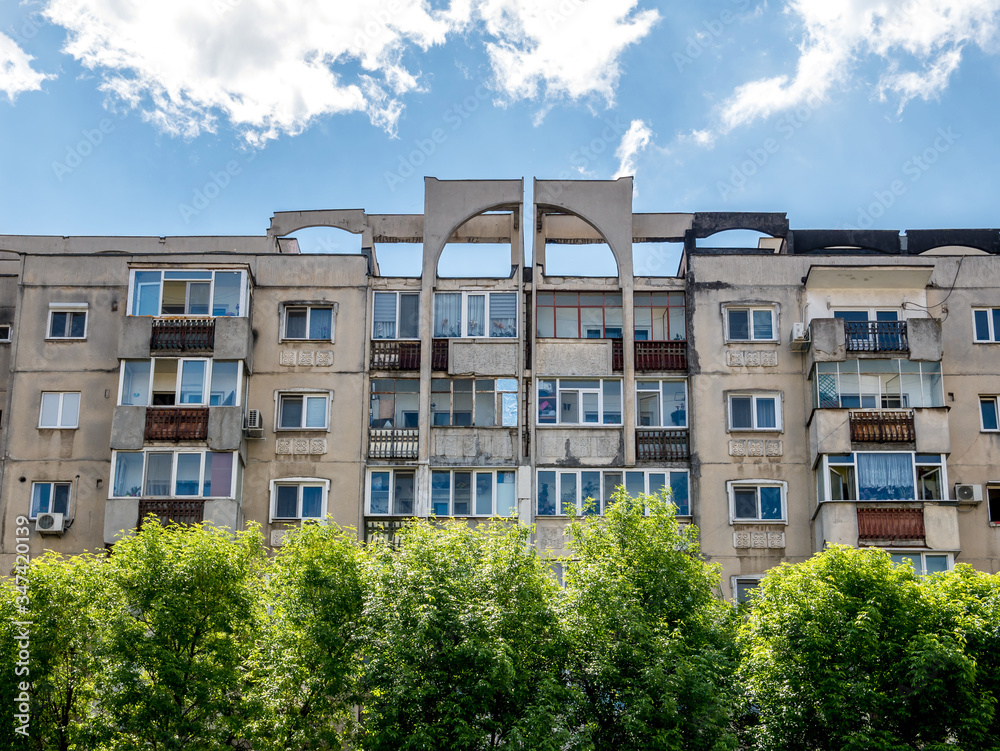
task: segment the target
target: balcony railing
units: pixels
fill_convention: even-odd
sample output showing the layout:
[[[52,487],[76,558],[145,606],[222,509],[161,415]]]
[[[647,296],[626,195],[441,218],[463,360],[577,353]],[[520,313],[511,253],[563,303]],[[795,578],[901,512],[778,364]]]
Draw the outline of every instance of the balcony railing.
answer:
[[[668,429],[636,429],[636,455],[638,460],[685,461],[690,458],[688,436],[688,430]]]
[[[634,341],[634,356],[635,370],[639,372],[662,371],[682,371],[687,369],[686,341],[641,341]],[[612,339],[612,366],[614,371],[622,371],[624,360],[624,344],[622,339]]]
[[[420,370],[421,354],[421,341],[380,340],[371,341],[370,366],[371,370],[406,371],[416,371]],[[449,339],[433,339],[432,344],[432,370],[445,372],[448,368],[449,350]]]
[[[449,364],[449,339],[434,339],[432,342],[432,370],[437,371],[447,371]]]
[[[923,510],[919,508],[858,508],[857,513],[859,536],[859,541],[866,542],[885,541],[909,544],[923,544],[925,533]]]
[[[873,442],[877,443],[900,442],[912,442],[916,441],[914,421],[914,412],[910,411],[850,411],[849,416],[851,440],[857,442]]]
[[[388,544],[392,549],[398,549],[401,545],[401,538],[399,534],[406,524],[404,520],[383,520],[367,519],[365,527],[365,542],[369,543],[375,540],[382,540]]]
[[[151,407],[146,409],[146,419],[144,436],[145,440],[206,440],[208,433],[209,408],[205,407],[192,408],[186,407]]]
[[[215,320],[211,318],[203,319],[153,319],[150,343],[150,349],[154,351],[166,351],[179,352],[212,350],[214,346],[215,330]]]
[[[139,528],[148,514],[153,514],[159,518],[160,523],[165,525],[171,522],[182,524],[195,524],[204,521],[204,500],[148,499],[139,499]]]
[[[909,351],[906,321],[845,321],[846,349],[853,352],[905,352]]]
[[[372,459],[416,459],[418,455],[418,429],[369,429],[369,438],[368,457]]]

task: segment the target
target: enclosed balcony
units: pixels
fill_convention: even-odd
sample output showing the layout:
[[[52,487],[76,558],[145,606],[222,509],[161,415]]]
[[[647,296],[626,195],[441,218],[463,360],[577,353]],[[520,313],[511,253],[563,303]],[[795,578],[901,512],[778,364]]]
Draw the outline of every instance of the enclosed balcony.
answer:
[[[849,415],[851,442],[887,443],[900,442],[913,443],[916,439],[916,434],[913,410],[905,411],[851,411]]]
[[[687,371],[687,348],[686,341],[647,341],[639,340],[634,342],[634,363],[636,372],[673,371]],[[624,357],[624,345],[622,339],[614,339],[612,355],[613,361],[612,367],[614,371],[619,372],[623,371]]]
[[[369,438],[368,455],[369,459],[416,459],[418,455],[418,429],[379,429],[371,428],[369,432]]]
[[[636,458],[641,461],[687,461],[690,457],[688,435],[688,430],[683,430],[659,428],[655,429],[636,429]]]
[[[181,319],[164,318],[152,320],[150,343],[150,352],[198,352],[213,351],[215,344],[215,318]]]
[[[139,508],[138,524],[140,528],[148,515],[152,514],[159,518],[160,523],[165,525],[172,522],[179,524],[195,524],[204,521],[205,500],[149,499],[140,499],[138,504]]]
[[[880,545],[924,545],[926,537],[923,508],[877,508],[857,508],[857,515],[859,544]]]
[[[208,407],[187,408],[169,407],[148,407],[146,411],[144,438],[148,440],[204,440],[208,438],[209,416],[210,411]]]

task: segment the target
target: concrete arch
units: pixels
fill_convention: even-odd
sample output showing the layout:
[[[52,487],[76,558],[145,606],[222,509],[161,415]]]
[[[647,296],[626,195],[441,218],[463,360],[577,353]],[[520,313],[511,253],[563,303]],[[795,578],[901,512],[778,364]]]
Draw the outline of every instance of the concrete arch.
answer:
[[[321,210],[282,212],[274,212],[267,234],[268,243],[274,248],[278,247],[278,239],[299,230],[318,227],[328,227],[362,235],[362,248],[373,248],[373,237],[366,213],[361,209],[347,209],[345,210]]]

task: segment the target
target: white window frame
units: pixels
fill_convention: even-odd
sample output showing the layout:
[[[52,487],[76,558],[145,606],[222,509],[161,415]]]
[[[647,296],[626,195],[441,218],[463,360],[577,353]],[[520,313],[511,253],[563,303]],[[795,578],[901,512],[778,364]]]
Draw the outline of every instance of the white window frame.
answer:
[[[536,399],[535,415],[536,425],[540,427],[556,427],[569,428],[582,427],[586,428],[613,427],[619,427],[623,425],[624,406],[624,382],[621,378],[548,377],[536,379],[535,395]],[[617,382],[619,386],[619,397],[621,405],[617,422],[605,422],[604,387],[605,382]],[[543,382],[554,382],[556,422],[542,422],[540,411],[541,400],[540,391]],[[578,396],[577,405],[578,422],[563,422],[561,406],[563,392],[577,392]],[[596,392],[598,399],[598,407],[599,422],[584,422],[583,394],[592,394]],[[599,385],[597,389],[572,387],[564,388],[559,384],[565,381],[596,381]]]
[[[365,507],[367,515],[377,517],[412,517],[417,515],[418,511],[417,505],[418,501],[417,474],[415,467],[380,467],[371,467],[367,470],[365,486]],[[407,473],[413,475],[413,485],[414,489],[413,502],[413,507],[410,513],[393,513],[395,502],[395,476],[397,472]],[[390,473],[389,489],[388,510],[384,512],[376,512],[372,510],[371,503],[372,477],[373,473]]]
[[[52,341],[61,340],[83,341],[87,339],[89,323],[89,306],[87,302],[81,303],[50,303],[48,317],[46,327],[46,340]],[[63,313],[80,315],[84,315],[84,331],[82,336],[60,335],[54,334],[52,330],[53,320],[55,313]]]
[[[400,337],[400,315],[401,299],[400,295],[407,294],[411,294],[417,296],[417,310],[420,311],[420,303],[419,299],[420,293],[418,290],[385,290],[377,289],[373,291],[371,306],[372,323],[370,328],[372,341],[420,341],[419,332],[420,328],[419,321],[417,328],[417,336],[411,337]],[[393,337],[384,337],[376,336],[375,327],[377,323],[375,319],[375,297],[380,294],[391,294],[395,296],[395,308],[394,323],[396,335]]]
[[[480,428],[503,427],[517,427],[517,395],[519,390],[517,386],[518,380],[513,377],[500,377],[468,378],[451,377],[440,379],[432,379],[432,387],[431,398],[432,405],[431,418],[431,427],[467,427]],[[472,394],[472,404],[471,423],[466,426],[455,425],[454,417],[455,413],[454,403],[456,393],[454,389],[455,382],[463,380],[473,381],[472,392],[459,392]],[[494,411],[494,420],[492,425],[480,425],[476,423],[476,407],[479,399],[492,400]],[[437,409],[433,406],[438,399],[449,398],[449,425],[439,425],[434,422],[435,415],[444,413],[444,409]],[[513,398],[514,408],[514,424],[504,424],[504,395],[509,395]],[[451,389],[447,392],[432,390],[436,381],[448,381]],[[477,389],[476,382],[485,380],[493,380],[493,388],[489,391]],[[498,390],[497,382],[502,380],[514,381],[515,385],[513,389]]]
[[[130,497],[183,500],[231,499],[239,498],[241,489],[237,486],[241,478],[241,458],[238,451],[216,451],[209,449],[178,449],[150,448],[139,451],[116,450],[112,451],[111,470],[111,478],[109,490],[109,499],[132,498]],[[225,496],[216,494],[203,495],[206,454],[229,454],[233,456],[230,481],[231,493]],[[124,495],[120,496],[114,495],[118,458],[119,454],[143,454],[143,470],[138,496]],[[150,454],[171,454],[170,494],[157,496],[145,494],[145,489],[148,478],[148,458]],[[199,466],[199,493],[195,495],[176,495],[178,460],[179,454],[200,455]]]
[[[980,424],[981,432],[987,432],[989,433],[1000,432],[1000,399],[995,395],[979,395],[979,402],[980,406],[979,410]],[[986,428],[983,416],[983,402],[991,403],[993,408],[994,416],[997,428]]]
[[[855,358],[850,358],[845,361],[838,362],[816,363],[810,375],[810,389],[813,406],[818,409],[849,409],[854,411],[865,410],[895,410],[945,406],[941,366],[941,362],[912,361],[895,358],[888,360],[896,364],[895,370],[890,373],[876,373],[863,370],[868,360]],[[920,404],[904,403],[900,394],[900,407],[882,407],[886,402],[896,396],[882,390],[882,381],[879,377],[879,394],[861,393],[860,379],[866,375],[873,376],[891,375],[893,372],[899,377],[917,375],[920,381]],[[835,386],[836,406],[824,406],[820,391],[820,376],[833,377]],[[844,388],[846,379],[854,378],[860,392],[847,391]],[[903,361],[918,366],[918,373],[905,372],[901,369]],[[843,406],[845,395],[858,397],[858,406]],[[937,381],[938,404],[934,404],[935,396],[932,392],[935,376]],[[876,406],[864,406],[864,398],[875,398]],[[880,360],[883,364],[887,360]]]
[[[749,343],[762,342],[774,342],[779,341],[780,335],[778,324],[778,311],[776,305],[759,305],[734,303],[724,305],[724,326],[726,342],[745,342]],[[749,338],[739,339],[732,337],[730,329],[730,320],[729,315],[731,311],[748,311],[748,332]],[[754,311],[767,311],[770,315],[772,336],[768,338],[754,337]]]
[[[982,344],[1000,343],[1000,333],[994,325],[994,311],[1000,310],[1000,308],[992,307],[978,306],[972,308],[972,325],[973,343]],[[979,339],[977,335],[976,316],[977,312],[986,312],[987,323],[990,339]]]
[[[69,481],[34,481],[31,486],[31,495],[29,499],[29,511],[28,518],[34,521],[39,513],[63,513],[68,517],[72,501],[73,489],[73,483]],[[35,488],[44,485],[50,486],[50,508],[34,510]],[[53,511],[51,505],[55,492],[57,486],[68,488],[66,503],[66,510],[63,512]]]
[[[689,398],[686,378],[666,378],[658,379],[636,378],[636,427],[646,429],[653,429],[658,428],[679,430],[688,428]],[[684,393],[683,408],[684,416],[683,424],[677,425],[667,425],[663,419],[665,410],[667,405],[663,388],[665,383],[675,384],[679,383],[683,385]],[[640,422],[639,395],[657,393],[660,405],[659,425],[641,425]],[[639,384],[659,383],[659,389],[640,389]]]
[[[918,575],[927,575],[926,560],[927,556],[940,557],[945,557],[947,561],[947,567],[944,571],[952,571],[954,568],[954,563],[955,553],[948,551],[926,550],[917,550],[895,549],[881,548],[891,556],[899,556],[910,559],[913,564],[914,572]],[[897,565],[902,565],[902,562],[892,561]]]
[[[140,315],[134,312],[137,272],[160,272],[157,312],[153,317],[188,318],[203,318],[230,317],[225,315],[215,316],[213,310],[216,273],[240,273],[240,296],[237,305],[237,315],[232,317],[247,317],[251,295],[248,272],[244,269],[234,268],[213,268],[161,267],[136,267],[130,269],[128,294],[126,311],[128,315]],[[186,280],[180,279],[167,281],[209,282],[208,309],[208,314],[166,314],[162,313],[164,272],[172,272],[211,273],[211,280],[190,279]],[[190,289],[186,293],[185,308],[188,307]],[[146,285],[153,284],[146,281]]]
[[[730,432],[783,432],[783,416],[782,391],[772,392],[728,392],[727,399],[728,427]],[[733,398],[751,398],[751,413],[752,425],[748,427],[735,427],[733,417]],[[763,427],[759,426],[757,403],[759,399],[773,399],[775,403],[775,419],[776,425],[772,427]]]
[[[186,408],[204,406],[211,406],[213,368],[216,361],[212,358],[150,358],[150,375],[147,391],[148,396],[146,405],[123,405],[123,391],[125,384],[125,368],[127,362],[147,362],[143,360],[123,360],[120,365],[118,395],[117,406],[144,406],[157,409]],[[202,403],[181,403],[181,384],[183,372],[183,366],[185,362],[205,362],[205,376]],[[166,362],[177,363],[174,395],[175,405],[156,405],[152,404],[157,362]],[[219,360],[218,363],[237,363],[237,382],[235,390],[235,405],[214,405],[218,406],[241,406],[245,382],[245,366],[243,360]]]
[[[275,392],[275,401],[274,428],[275,432],[300,431],[330,431],[330,409],[332,402],[332,392],[303,389],[280,390]],[[306,420],[308,412],[306,406],[306,398],[321,398],[325,399],[324,420],[324,425],[318,427],[301,425],[297,427],[282,427],[280,421],[284,399],[291,398],[303,398],[302,415],[302,422]]]
[[[0,343],[7,343],[11,342],[12,338],[12,331],[13,327],[12,324],[0,324]]]
[[[605,496],[606,484],[605,474],[621,474],[621,485],[627,487],[628,481],[627,474],[643,474],[643,493],[649,494],[651,475],[665,474],[665,487],[670,488],[673,474],[684,475],[687,486],[687,508],[678,506],[677,516],[690,517],[692,501],[689,470],[684,468],[651,468],[647,469],[631,468],[583,468],[539,467],[535,473],[536,480],[534,498],[534,509],[536,517],[545,518],[556,518],[568,516],[557,512],[561,511],[562,475],[567,474],[575,475],[576,499],[576,515],[583,515],[582,480],[581,474],[585,472],[594,472],[600,475],[601,496]],[[555,472],[555,513],[545,515],[539,511],[538,491],[540,487],[540,476],[542,472]],[[599,507],[595,513],[603,514],[610,499],[601,497]]]
[[[729,506],[730,524],[787,525],[787,481],[759,479],[731,480],[726,483]],[[777,519],[761,519],[761,506],[760,489],[763,487],[779,488],[780,492],[781,516]],[[745,489],[751,487],[756,490],[757,517],[736,517],[735,494],[737,489]]]
[[[314,302],[312,303],[282,303],[281,330],[280,341],[297,341],[306,342],[310,341],[321,342],[335,342],[337,303],[331,302]],[[330,327],[329,338],[313,338],[308,336],[313,310],[330,310]],[[306,337],[293,337],[288,335],[287,330],[289,311],[306,310]]]
[[[328,514],[328,505],[330,486],[330,479],[308,477],[273,478],[269,484],[270,495],[269,510],[269,522],[307,521],[306,520],[324,523]],[[277,495],[279,486],[294,486],[298,488],[297,497],[297,515],[292,517],[280,517],[276,515],[277,507]],[[303,487],[320,487],[322,492],[321,503],[321,514],[315,517],[311,516],[307,517],[302,517],[302,491]]]
[[[738,583],[749,583],[753,582],[752,588],[757,588],[765,575],[763,574],[741,574],[731,576],[730,579],[732,600],[734,604],[743,604],[749,601],[745,599],[741,601],[738,597]]]
[[[38,425],[38,429],[78,429],[79,425],[79,415],[82,398],[82,392],[73,392],[41,391]],[[56,424],[48,425],[42,423],[42,416],[44,411],[45,395],[57,395],[57,419]],[[65,397],[71,394],[77,396],[77,408],[75,418],[72,424],[62,424]]]
[[[920,452],[904,451],[855,451],[848,454],[822,454],[822,472],[819,488],[823,492],[819,502],[888,503],[913,503],[929,501],[948,501],[948,491],[947,462],[944,455]],[[858,475],[856,454],[890,454],[910,456],[914,495],[919,495],[919,480],[916,467],[940,467],[940,482],[941,494],[944,498],[932,499],[912,498],[906,499],[864,500],[860,499],[860,483]],[[848,456],[852,457],[852,462],[832,462],[833,467],[852,467],[854,478],[853,499],[833,500],[830,476],[830,456]],[[939,456],[940,462],[917,461],[918,454]]]
[[[499,290],[473,289],[471,290],[439,290],[434,293],[432,316],[432,328],[435,327],[438,296],[443,295],[461,295],[461,333],[457,335],[442,335],[434,334],[434,338],[441,338],[456,339],[461,338],[484,339],[495,339],[517,341],[517,332],[519,325],[520,298],[516,290]],[[507,335],[495,335],[491,333],[492,307],[492,298],[493,294],[502,295],[515,295],[514,333]],[[473,335],[469,333],[468,298],[471,296],[484,296],[484,320],[483,324],[485,333]]]
[[[431,482],[430,513],[436,515],[434,496],[434,474],[449,473],[449,489],[448,512],[438,516],[447,517],[457,516],[461,518],[474,517],[488,517],[497,516],[497,497],[499,486],[499,473],[509,473],[513,475],[514,506],[512,511],[517,512],[517,471],[515,467],[499,468],[455,468],[431,467]],[[471,475],[472,486],[470,490],[469,503],[470,509],[468,514],[455,514],[455,473],[467,473]],[[489,513],[480,513],[476,510],[477,500],[477,474],[491,474],[491,508]]]

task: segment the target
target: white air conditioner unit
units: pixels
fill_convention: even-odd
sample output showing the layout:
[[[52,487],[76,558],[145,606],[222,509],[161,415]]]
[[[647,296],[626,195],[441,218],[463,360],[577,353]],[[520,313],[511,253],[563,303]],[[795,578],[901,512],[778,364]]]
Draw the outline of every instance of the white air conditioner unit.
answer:
[[[65,532],[65,515],[61,513],[39,513],[36,518],[35,529],[38,534],[61,535]]]
[[[796,321],[793,325],[790,341],[790,351],[795,352],[804,352],[809,349],[810,343],[809,331],[805,323]]]
[[[244,431],[247,438],[263,438],[263,428],[262,417],[260,411],[255,409],[247,410]]]
[[[981,485],[960,484],[956,484],[954,489],[955,491],[955,499],[960,502],[971,503],[978,503],[983,501],[983,489]]]

